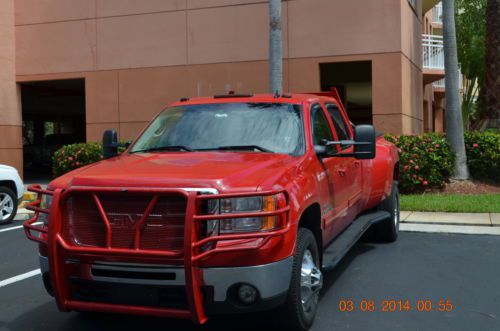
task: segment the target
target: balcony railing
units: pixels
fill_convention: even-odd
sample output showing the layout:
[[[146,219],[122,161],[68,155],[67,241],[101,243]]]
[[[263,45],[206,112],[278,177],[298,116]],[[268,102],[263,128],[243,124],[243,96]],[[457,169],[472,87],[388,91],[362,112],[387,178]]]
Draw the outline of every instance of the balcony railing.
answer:
[[[433,83],[433,87],[438,88],[445,88],[445,79],[440,79],[442,80],[439,80]]]
[[[443,37],[438,35],[428,35],[424,34],[422,39],[423,45],[423,65],[424,69],[444,70],[444,58]]]
[[[433,87],[436,88],[442,88],[444,89],[446,87],[445,82],[445,78],[442,79],[437,81],[433,83]],[[463,89],[463,78],[461,72],[461,68],[460,65],[458,70],[459,78],[459,88],[462,89]]]
[[[436,5],[436,6],[432,8],[432,23],[437,24],[443,24],[442,17],[443,13],[443,9],[442,4],[441,2]]]

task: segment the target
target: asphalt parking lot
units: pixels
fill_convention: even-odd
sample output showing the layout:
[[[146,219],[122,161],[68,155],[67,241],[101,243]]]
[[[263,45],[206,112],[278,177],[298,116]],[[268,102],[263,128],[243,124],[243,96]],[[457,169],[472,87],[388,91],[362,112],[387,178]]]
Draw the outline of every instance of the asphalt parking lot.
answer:
[[[413,233],[401,233],[398,242],[391,244],[378,244],[358,243],[333,272],[327,274],[314,330],[500,330],[500,236],[456,235]],[[99,314],[59,313],[52,298],[46,294],[39,275],[0,287],[0,329],[16,331],[27,330],[125,330],[129,329],[152,330],[199,330],[188,322],[153,318]],[[20,225],[17,223],[0,227],[0,285],[3,280],[38,269],[36,245],[25,239],[22,229],[4,230]],[[270,315],[260,315],[245,317],[235,317],[223,320],[212,320],[203,330],[276,330],[278,327],[269,325]]]

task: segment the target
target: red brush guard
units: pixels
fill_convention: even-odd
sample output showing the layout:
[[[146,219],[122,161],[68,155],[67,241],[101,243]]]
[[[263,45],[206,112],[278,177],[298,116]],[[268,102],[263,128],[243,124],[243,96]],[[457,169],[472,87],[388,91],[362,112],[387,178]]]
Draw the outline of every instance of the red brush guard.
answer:
[[[47,248],[50,274],[56,300],[61,311],[86,310],[151,315],[178,318],[188,318],[197,323],[204,323],[207,319],[203,308],[201,288],[202,276],[198,267],[200,260],[221,252],[255,250],[265,245],[270,238],[283,235],[290,230],[289,211],[286,193],[282,191],[274,191],[234,194],[203,195],[196,192],[177,189],[75,187],[64,190],[49,191],[43,190],[38,186],[30,186],[28,190],[38,193],[38,199],[26,208],[36,211],[34,217],[23,224],[29,239],[40,243]],[[160,259],[164,265],[184,265],[186,296],[189,310],[77,301],[71,300],[68,269],[64,264],[67,256],[74,258],[90,259],[88,257],[123,259]],[[240,197],[274,195],[279,194],[282,198],[274,211],[206,215],[198,214],[203,200]],[[228,218],[266,217],[275,215],[279,221],[279,227],[273,231],[212,236],[206,237],[201,234],[203,222]],[[49,210],[40,208],[42,194],[53,195],[48,229],[45,225],[33,225],[38,221],[40,213],[48,214]],[[261,239],[258,245],[246,246],[216,245],[220,242],[241,239]]]

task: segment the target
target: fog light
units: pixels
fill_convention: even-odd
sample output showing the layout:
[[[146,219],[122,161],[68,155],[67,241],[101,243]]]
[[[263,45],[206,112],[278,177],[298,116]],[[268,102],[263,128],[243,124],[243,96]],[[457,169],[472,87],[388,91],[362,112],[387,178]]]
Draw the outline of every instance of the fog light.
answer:
[[[245,304],[250,304],[254,303],[257,299],[257,289],[251,285],[246,284],[242,284],[238,289],[238,297],[241,302]]]

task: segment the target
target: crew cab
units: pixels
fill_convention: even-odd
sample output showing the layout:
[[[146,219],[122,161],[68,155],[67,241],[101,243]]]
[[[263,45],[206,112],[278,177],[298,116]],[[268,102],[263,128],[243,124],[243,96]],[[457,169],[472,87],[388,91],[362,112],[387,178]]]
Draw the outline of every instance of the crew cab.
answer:
[[[93,311],[184,318],[203,325],[213,315],[276,310],[275,316],[289,329],[308,330],[312,325],[318,305],[324,272],[334,267],[354,243],[364,235],[376,240],[389,242],[397,239],[399,226],[398,155],[394,146],[376,134],[372,125],[351,125],[337,92],[279,95],[224,95],[180,100],[163,110],[122,154],[117,153],[118,141],[116,132],[108,131],[104,134],[104,160],[75,170],[52,181],[45,190],[36,185],[29,188],[40,196],[30,207],[36,216],[24,224],[28,238],[39,243],[40,263],[46,290],[53,295],[61,311]]]

